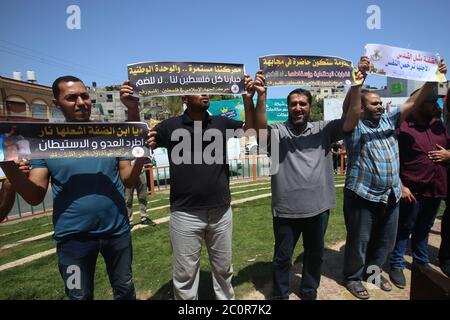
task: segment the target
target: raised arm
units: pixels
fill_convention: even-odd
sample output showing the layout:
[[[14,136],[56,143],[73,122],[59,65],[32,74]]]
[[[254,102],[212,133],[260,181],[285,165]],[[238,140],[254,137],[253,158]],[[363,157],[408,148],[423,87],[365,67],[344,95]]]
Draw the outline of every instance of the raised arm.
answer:
[[[359,69],[364,77],[363,82],[364,82],[367,76],[367,72],[369,69],[370,59],[366,56],[362,56],[359,61],[358,66],[358,71]],[[343,113],[341,114],[345,115],[348,111],[350,107],[351,95],[351,90],[349,90],[346,95],[343,104]],[[361,88],[363,84],[362,82],[361,86]]]
[[[356,79],[362,82],[361,83],[352,87],[350,91],[350,102],[348,111],[342,115],[342,119],[344,120],[343,125],[343,132],[350,132],[354,130],[358,123],[360,119],[361,109],[361,88],[364,80],[364,76],[362,72],[358,68],[356,75]]]
[[[245,84],[246,92],[242,96],[244,104],[245,116],[244,131],[246,131],[250,129],[254,129],[254,106],[253,97],[255,93],[254,86],[253,87],[254,82],[253,81],[249,75],[245,75]]]
[[[265,81],[265,77],[261,70],[256,73],[254,84],[255,91],[258,93],[257,98],[257,104],[256,109],[254,113],[254,121],[256,130],[263,129],[267,129],[266,101],[267,92],[266,87]]]
[[[122,102],[127,108],[128,109],[127,114],[127,121],[140,121],[139,104],[139,98],[136,97],[132,95],[133,93],[133,89],[129,84],[129,80],[126,80],[122,85],[120,89],[120,98]]]
[[[436,82],[426,82],[421,88],[421,89],[416,92],[411,96],[408,99],[403,105],[400,110],[401,115],[400,122],[404,121],[416,108],[422,104],[430,93],[436,88],[437,84]],[[441,60],[439,64],[439,71],[443,74],[447,74],[447,67],[445,61]]]

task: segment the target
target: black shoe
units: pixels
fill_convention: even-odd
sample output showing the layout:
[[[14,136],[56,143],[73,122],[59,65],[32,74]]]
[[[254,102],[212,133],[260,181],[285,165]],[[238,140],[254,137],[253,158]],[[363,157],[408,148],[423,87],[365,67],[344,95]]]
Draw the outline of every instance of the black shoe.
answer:
[[[391,268],[389,272],[389,277],[393,284],[399,288],[404,289],[406,286],[406,280],[403,271],[403,269],[399,268]]]
[[[440,263],[440,267],[443,273],[448,277],[450,277],[450,260],[445,260],[447,261],[443,261]]]
[[[153,226],[157,224],[154,221],[147,217],[145,217],[145,218],[141,220],[141,224],[144,225],[151,225]]]
[[[422,270],[434,270],[429,263],[421,263],[413,262],[414,264]]]
[[[317,300],[317,293],[315,292],[303,292],[301,289],[298,294],[298,295],[301,299],[302,300]]]

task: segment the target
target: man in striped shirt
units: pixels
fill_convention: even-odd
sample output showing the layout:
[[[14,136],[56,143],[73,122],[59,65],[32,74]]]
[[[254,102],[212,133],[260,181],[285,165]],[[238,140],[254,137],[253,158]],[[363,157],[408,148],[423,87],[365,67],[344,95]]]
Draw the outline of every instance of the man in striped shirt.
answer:
[[[386,291],[392,290],[389,281],[381,275],[381,268],[394,246],[396,237],[401,189],[399,174],[399,155],[397,138],[395,132],[399,127],[401,122],[405,119],[421,104],[437,84],[432,82],[427,82],[421,89],[409,98],[401,108],[394,109],[390,114],[384,112],[380,96],[373,92],[363,92],[361,96],[362,101],[362,113],[360,122],[352,132],[345,134],[345,141],[348,158],[348,164],[344,194],[344,214],[347,231],[347,235],[344,262],[344,278],[347,289],[354,295],[361,299],[369,299],[369,294],[361,282],[373,274],[374,284]],[[438,66],[441,73],[446,73],[447,69],[443,59]]]

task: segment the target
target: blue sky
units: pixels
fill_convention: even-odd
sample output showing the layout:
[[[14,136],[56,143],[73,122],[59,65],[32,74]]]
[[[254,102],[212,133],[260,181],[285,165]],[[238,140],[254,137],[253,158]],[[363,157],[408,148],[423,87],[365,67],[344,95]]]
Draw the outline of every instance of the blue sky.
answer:
[[[259,1],[171,0],[131,1],[105,0],[77,1],[73,0],[17,0],[2,2],[0,16],[0,75],[10,77],[13,71],[21,71],[23,76],[28,69],[36,71],[38,82],[49,86],[56,77],[66,74],[73,74],[84,80],[87,85],[95,80],[99,86],[121,83],[126,77],[126,64],[142,61],[202,61],[244,63],[248,73],[254,74],[258,67],[258,56],[278,53],[289,54],[332,55],[349,59],[356,63],[363,52],[365,43],[379,43],[419,50],[439,52],[441,56],[450,60],[450,44],[448,40],[450,28],[450,0],[412,0],[408,1],[362,0],[333,1],[323,0],[312,1],[296,0]],[[81,30],[70,30],[65,26],[68,15],[65,8],[74,4],[81,8]],[[373,4],[381,8],[381,30],[370,30],[366,27],[367,7]],[[284,97],[292,88],[270,88],[269,97]],[[366,83],[378,86],[384,85],[385,78],[370,75]]]

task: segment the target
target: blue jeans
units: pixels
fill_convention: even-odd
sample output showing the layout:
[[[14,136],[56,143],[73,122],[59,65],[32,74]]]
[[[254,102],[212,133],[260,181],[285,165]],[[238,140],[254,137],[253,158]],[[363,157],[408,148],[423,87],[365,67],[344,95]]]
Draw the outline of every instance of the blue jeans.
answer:
[[[313,298],[317,297],[317,289],[320,283],[322,261],[324,250],[324,237],[328,224],[329,212],[328,210],[318,215],[310,218],[285,218],[273,217],[273,227],[275,239],[275,244],[273,262],[273,278],[274,286],[273,299],[288,299],[289,295],[291,262],[294,248],[301,234],[303,234],[304,255],[301,286],[300,293]]]
[[[132,251],[131,234],[128,232],[117,237],[97,238],[82,236],[77,236],[63,241],[57,244],[57,250],[59,269],[61,275],[64,281],[66,293],[70,300],[91,300],[94,296],[94,277],[97,258],[99,253],[101,253],[105,262],[109,278],[113,291],[114,299],[119,300],[131,300],[135,299],[135,290],[132,278]]]
[[[378,267],[380,271],[388,256],[393,249],[395,242],[398,222],[399,208],[399,201],[398,203],[392,190],[387,204],[369,201],[359,196],[349,189],[345,188],[344,193],[344,215],[347,232],[344,260],[344,280],[347,282],[364,280],[368,275],[368,267],[373,266]]]
[[[412,204],[401,202],[400,207],[399,222],[395,247],[390,257],[390,264],[391,268],[405,268],[405,262],[404,257],[407,247],[409,238],[411,235],[411,245],[413,261],[420,264],[424,264],[429,263],[428,252],[428,241],[429,233],[434,223],[440,205],[441,199],[418,196],[416,196],[417,202]]]

